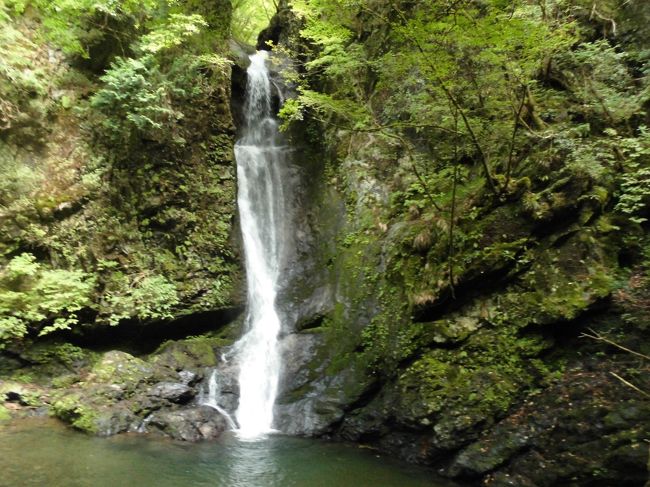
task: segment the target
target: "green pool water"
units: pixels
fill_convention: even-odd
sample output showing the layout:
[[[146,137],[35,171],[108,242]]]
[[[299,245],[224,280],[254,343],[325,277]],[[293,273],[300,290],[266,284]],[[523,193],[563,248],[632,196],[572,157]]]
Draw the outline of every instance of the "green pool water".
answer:
[[[369,450],[352,446],[274,435],[259,441],[241,441],[229,433],[217,442],[188,444],[135,435],[124,435],[108,438],[96,438],[72,431],[52,420],[28,419],[0,426],[0,486],[86,487],[175,486],[292,487],[372,487],[376,486],[415,487],[419,486],[448,487],[449,483],[438,478],[428,470],[403,464]]]

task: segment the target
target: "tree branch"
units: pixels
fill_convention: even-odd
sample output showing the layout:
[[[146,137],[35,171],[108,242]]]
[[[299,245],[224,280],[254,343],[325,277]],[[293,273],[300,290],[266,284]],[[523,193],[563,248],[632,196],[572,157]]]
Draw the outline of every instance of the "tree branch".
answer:
[[[453,235],[455,221],[456,205],[456,197],[458,178],[458,137],[455,137],[454,142],[454,168],[451,206],[449,232],[448,239],[448,262],[449,282],[452,299],[455,299],[454,276],[453,262],[454,254],[454,244]],[[456,112],[454,112],[454,125],[457,130],[458,117]]]
[[[514,155],[515,141],[519,125],[519,120],[521,116],[521,113],[525,104],[526,96],[525,90],[522,96],[521,101],[518,109],[515,114],[512,135],[510,143],[510,147],[508,161],[506,169],[506,176],[503,190],[507,192],[510,181],[513,159]]]
[[[619,349],[632,354],[639,357],[650,361],[650,356],[644,354],[630,349],[623,346],[611,340],[599,333],[590,328],[588,329],[592,334],[583,333],[579,336],[583,337],[590,338],[597,341],[601,341],[613,346]]]
[[[598,17],[600,19],[611,23],[612,33],[613,36],[616,36],[617,32],[617,25],[614,19],[613,18],[609,18],[601,14],[597,9],[596,2],[594,2],[592,8],[590,16],[590,20],[594,18],[594,17]],[[605,33],[605,38],[606,36],[606,31]]]
[[[623,378],[619,375],[614,372],[610,371],[610,374],[616,378],[629,387],[643,395],[643,396],[650,397],[650,394],[644,391],[632,383]]]
[[[415,46],[422,56],[424,62],[429,66],[436,81],[443,91],[448,100],[455,108],[460,116],[473,144],[478,152],[481,163],[483,167],[488,184],[495,195],[499,194],[497,187],[489,168],[488,159],[473,129],[473,128],[459,102],[444,82],[438,75],[434,64],[429,59],[426,52],[417,38],[409,34],[405,34]],[[400,9],[393,3],[393,7],[400,17],[405,25],[408,24],[408,20]],[[427,90],[431,96],[435,95],[430,90]]]

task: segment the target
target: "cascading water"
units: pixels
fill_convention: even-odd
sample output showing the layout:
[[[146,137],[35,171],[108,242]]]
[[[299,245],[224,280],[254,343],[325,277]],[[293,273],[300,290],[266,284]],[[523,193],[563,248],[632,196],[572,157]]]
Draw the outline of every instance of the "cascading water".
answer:
[[[218,373],[216,368],[212,372],[208,382],[208,389],[207,396],[202,386],[199,396],[199,403],[212,408],[219,412],[226,420],[230,429],[234,430],[238,429],[236,424],[228,412],[220,406],[218,402],[221,394],[220,387],[218,380]]]
[[[245,124],[242,136],[235,146],[238,183],[238,204],[245,256],[248,290],[248,306],[246,320],[246,333],[233,347],[239,367],[239,403],[235,416],[239,426],[238,433],[241,437],[254,438],[272,430],[274,404],[277,392],[281,364],[278,343],[278,336],[281,330],[281,322],[275,304],[284,252],[286,211],[284,201],[282,176],[285,163],[286,149],[278,144],[279,136],[277,123],[272,114],[271,81],[266,63],[268,56],[266,50],[250,56],[251,63],[248,69],[247,96],[244,109]]]

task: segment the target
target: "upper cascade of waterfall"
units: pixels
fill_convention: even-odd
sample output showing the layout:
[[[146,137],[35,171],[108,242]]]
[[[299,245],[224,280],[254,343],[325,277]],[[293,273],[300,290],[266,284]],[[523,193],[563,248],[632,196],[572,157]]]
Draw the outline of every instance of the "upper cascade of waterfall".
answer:
[[[274,402],[276,398],[281,365],[278,338],[282,325],[275,304],[287,233],[285,200],[283,192],[286,152],[278,143],[278,125],[272,114],[272,83],[267,64],[268,52],[260,51],[250,57],[251,63],[247,71],[248,77],[244,113],[245,123],[242,135],[235,147],[238,181],[238,202],[246,265],[248,302],[245,333],[234,347],[239,369],[239,403],[235,416],[239,427],[237,431],[241,437],[254,438],[272,431]]]
[[[241,138],[237,143],[238,146],[254,146],[271,148],[276,146],[278,131],[278,125],[272,113],[272,85],[269,71],[267,65],[268,51],[260,51],[256,54],[249,56],[251,61],[247,72],[248,76],[246,98],[244,109],[245,128]]]

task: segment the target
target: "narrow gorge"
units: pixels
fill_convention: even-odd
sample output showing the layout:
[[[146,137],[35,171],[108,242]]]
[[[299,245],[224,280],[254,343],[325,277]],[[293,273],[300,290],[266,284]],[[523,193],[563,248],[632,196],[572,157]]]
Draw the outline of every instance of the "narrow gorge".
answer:
[[[0,485],[401,486],[648,487],[650,466],[650,111],[650,9],[643,0],[278,0],[146,0],[142,2],[0,0],[0,343]]]

